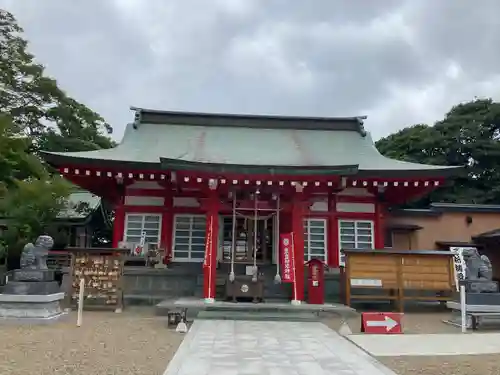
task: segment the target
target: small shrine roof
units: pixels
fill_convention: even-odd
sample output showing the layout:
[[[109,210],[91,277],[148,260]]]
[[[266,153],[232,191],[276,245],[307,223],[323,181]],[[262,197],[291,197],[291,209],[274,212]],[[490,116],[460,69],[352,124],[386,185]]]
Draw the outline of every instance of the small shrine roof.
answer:
[[[213,114],[157,111],[136,109],[135,121],[127,126],[122,142],[116,148],[81,152],[54,153],[44,152],[43,157],[54,166],[79,165],[119,166],[139,169],[206,170],[217,172],[268,173],[281,173],[285,170],[298,170],[305,174],[329,174],[340,173],[370,176],[438,176],[454,173],[457,167],[428,165],[406,162],[387,158],[378,152],[370,135],[364,130],[362,117],[323,118]]]

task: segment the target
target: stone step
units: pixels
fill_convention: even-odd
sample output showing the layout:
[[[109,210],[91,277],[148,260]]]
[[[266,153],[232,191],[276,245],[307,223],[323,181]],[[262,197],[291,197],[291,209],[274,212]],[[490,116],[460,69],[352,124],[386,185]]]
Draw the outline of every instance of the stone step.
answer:
[[[320,320],[316,314],[307,312],[283,312],[263,311],[247,312],[243,311],[203,310],[198,313],[196,319],[211,320],[234,320],[257,321],[278,321],[301,322],[316,322]]]

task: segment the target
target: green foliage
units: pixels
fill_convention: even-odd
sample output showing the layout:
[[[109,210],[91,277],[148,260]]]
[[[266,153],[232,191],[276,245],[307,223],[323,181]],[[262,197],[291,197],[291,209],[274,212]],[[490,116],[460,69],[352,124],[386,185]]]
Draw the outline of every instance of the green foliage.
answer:
[[[33,151],[41,150],[50,151],[82,151],[112,147],[114,144],[108,136],[112,131],[111,127],[96,113],[70,97],[62,90],[58,86],[55,80],[45,75],[43,66],[35,62],[34,56],[27,51],[28,42],[22,38],[22,30],[18,25],[13,15],[6,11],[0,9],[0,113],[9,114],[18,130],[31,138]]]
[[[20,181],[16,181],[16,187],[10,190],[0,202],[0,213],[9,218],[9,231],[12,230],[18,237],[31,240],[39,234],[47,232],[49,228],[54,222],[59,213],[68,207],[67,198],[71,191],[71,185],[60,177],[52,177],[49,179],[31,179]]]
[[[85,151],[112,147],[115,143],[109,138],[112,128],[99,115],[66,94],[51,77],[46,76],[43,66],[35,61],[34,56],[28,52],[28,45],[14,16],[5,10],[0,9],[0,217],[6,217],[9,221],[9,229],[1,237],[0,250],[6,248],[20,250],[26,241],[31,241],[40,234],[54,230],[51,226],[59,213],[66,208],[68,195],[73,187],[56,174],[38,158],[38,151]]]
[[[30,177],[34,177],[39,178],[46,175],[46,171],[40,160],[35,156],[28,152],[31,146],[31,142],[29,138],[19,133],[16,126],[12,123],[8,117],[4,115],[0,115],[0,184],[5,188],[13,187],[15,180]]]
[[[420,206],[425,206],[431,201],[486,204],[500,202],[500,104],[490,99],[478,99],[455,106],[445,115],[443,120],[436,122],[434,126],[420,125],[409,127],[378,141],[376,145],[380,152],[386,156],[403,160],[421,163],[454,166],[466,166],[462,174],[451,180],[448,186],[439,190],[416,204]]]

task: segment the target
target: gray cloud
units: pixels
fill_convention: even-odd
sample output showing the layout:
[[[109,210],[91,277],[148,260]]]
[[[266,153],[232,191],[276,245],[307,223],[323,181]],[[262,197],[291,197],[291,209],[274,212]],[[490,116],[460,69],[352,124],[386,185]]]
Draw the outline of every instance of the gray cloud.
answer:
[[[114,126],[117,139],[121,137],[125,124],[132,118],[127,109],[130,105],[177,110],[335,116],[368,114],[367,125],[376,138],[413,123],[432,122],[440,118],[453,104],[479,96],[500,97],[500,20],[500,1],[482,0],[480,6],[468,0],[387,0],[383,1],[319,0],[312,2],[289,0],[186,0],[182,1],[94,0],[69,2],[61,0],[0,0],[0,6],[13,12],[25,30],[32,51],[69,93],[103,115]]]

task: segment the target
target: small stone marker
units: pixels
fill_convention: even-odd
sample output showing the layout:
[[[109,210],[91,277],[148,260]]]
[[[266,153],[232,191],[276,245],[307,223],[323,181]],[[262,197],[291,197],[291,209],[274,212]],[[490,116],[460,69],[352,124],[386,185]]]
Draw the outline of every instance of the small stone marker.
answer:
[[[179,322],[176,328],[176,332],[181,333],[187,333],[188,329],[187,325],[184,321],[180,321],[182,322]]]
[[[347,322],[343,321],[339,329],[339,334],[343,336],[347,336],[352,334],[352,331],[350,327]]]

